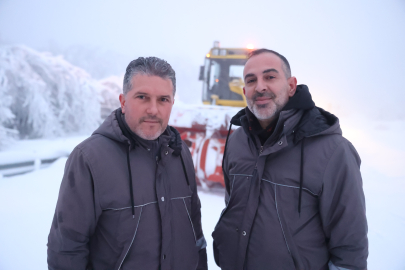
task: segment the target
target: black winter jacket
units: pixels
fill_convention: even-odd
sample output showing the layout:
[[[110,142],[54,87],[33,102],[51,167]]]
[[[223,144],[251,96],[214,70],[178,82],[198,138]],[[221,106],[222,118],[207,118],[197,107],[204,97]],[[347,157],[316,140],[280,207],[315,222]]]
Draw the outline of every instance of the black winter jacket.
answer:
[[[230,135],[224,158],[224,172],[227,195],[225,207],[212,235],[214,239],[214,253],[217,264],[224,270],[298,269],[317,270],[337,266],[341,269],[366,269],[368,252],[367,225],[365,210],[365,201],[359,167],[360,159],[353,145],[343,137],[338,120],[335,116],[315,106],[306,86],[301,85],[280,114],[277,124],[273,133],[262,147],[259,139],[249,131],[248,124],[244,110],[240,111],[230,122],[241,127]]]
[[[207,269],[205,242],[201,225],[200,201],[198,197],[191,154],[175,129],[169,127],[159,138],[157,151],[151,151],[146,142],[139,143],[128,136],[119,120],[120,110],[111,114],[93,135],[77,146],[71,154],[67,161],[54,217],[48,240],[48,269],[64,269],[68,270],[93,269],[97,270],[128,269],[174,270],[181,269]]]

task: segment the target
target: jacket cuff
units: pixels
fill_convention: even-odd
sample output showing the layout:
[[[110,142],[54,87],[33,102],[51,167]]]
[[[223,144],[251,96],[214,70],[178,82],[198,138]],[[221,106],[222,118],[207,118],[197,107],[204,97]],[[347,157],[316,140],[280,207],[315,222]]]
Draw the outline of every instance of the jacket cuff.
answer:
[[[199,250],[206,248],[207,244],[204,236],[201,237],[201,238],[196,241],[196,246],[199,247]]]

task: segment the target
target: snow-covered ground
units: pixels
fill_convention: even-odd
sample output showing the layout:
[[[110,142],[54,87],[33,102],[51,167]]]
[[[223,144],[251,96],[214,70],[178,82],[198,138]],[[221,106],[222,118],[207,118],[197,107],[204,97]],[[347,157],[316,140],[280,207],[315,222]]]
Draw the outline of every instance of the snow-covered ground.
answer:
[[[405,142],[402,137],[405,131],[405,121],[398,121],[385,122],[367,121],[353,116],[349,119],[345,119],[341,121],[345,137],[354,144],[362,159],[362,172],[366,199],[369,228],[370,254],[368,262],[370,270],[390,269],[395,270],[405,269],[405,232]],[[50,228],[66,157],[62,157],[46,169],[39,170],[19,176],[0,178],[0,270],[27,269],[46,269],[46,246],[48,233]],[[82,136],[50,140],[43,140],[21,141],[0,153],[0,160],[7,160],[17,159],[23,156],[39,156],[70,152],[74,146],[86,137]],[[200,191],[203,227],[208,244],[208,251],[209,269],[217,269],[212,254],[212,241],[211,234],[224,204],[222,195],[218,193],[211,193],[204,191]]]

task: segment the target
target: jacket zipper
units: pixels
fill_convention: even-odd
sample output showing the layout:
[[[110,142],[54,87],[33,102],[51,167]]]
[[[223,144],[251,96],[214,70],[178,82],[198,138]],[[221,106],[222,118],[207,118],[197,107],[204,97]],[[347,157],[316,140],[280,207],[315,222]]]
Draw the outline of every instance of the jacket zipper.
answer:
[[[263,150],[263,146],[261,146],[260,149],[258,157],[262,154]],[[259,161],[256,161],[255,167],[255,171],[257,168],[257,162]]]

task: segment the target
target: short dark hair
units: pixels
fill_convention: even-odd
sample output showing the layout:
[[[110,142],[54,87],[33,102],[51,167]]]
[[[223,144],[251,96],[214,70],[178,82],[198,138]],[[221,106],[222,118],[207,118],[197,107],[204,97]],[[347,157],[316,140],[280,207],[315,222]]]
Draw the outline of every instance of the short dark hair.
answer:
[[[140,57],[130,62],[126,69],[126,71],[123,82],[123,92],[125,96],[132,88],[132,82],[131,84],[132,77],[138,74],[142,74],[150,76],[157,76],[164,79],[169,79],[172,81],[173,89],[173,95],[175,95],[176,89],[176,83],[175,72],[169,63],[162,59],[155,57]]]
[[[264,53],[271,53],[277,56],[282,60],[283,64],[283,68],[285,75],[287,79],[291,77],[291,69],[288,60],[282,55],[275,51],[263,48],[261,49],[259,49],[251,51],[248,55],[248,59],[249,59],[253,56],[258,55]]]

